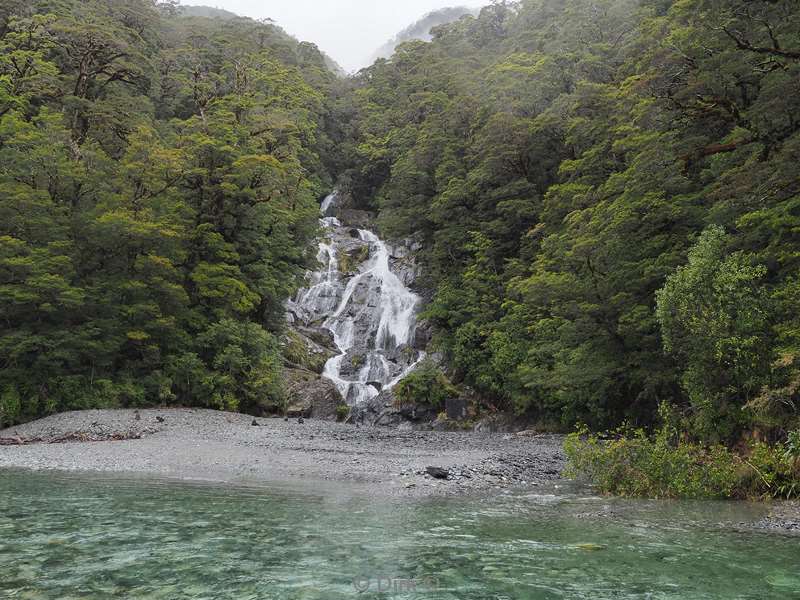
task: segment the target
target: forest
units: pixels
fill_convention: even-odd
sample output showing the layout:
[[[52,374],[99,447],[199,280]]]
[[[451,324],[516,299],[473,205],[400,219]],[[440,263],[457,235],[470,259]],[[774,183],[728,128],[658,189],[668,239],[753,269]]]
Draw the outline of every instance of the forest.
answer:
[[[0,423],[14,423],[58,411],[104,406],[195,405],[260,414],[281,407],[283,306],[313,262],[319,199],[337,185],[352,207],[376,212],[382,236],[421,238],[426,304],[422,316],[435,330],[432,348],[442,356],[447,388],[471,389],[485,410],[511,411],[551,429],[657,426],[668,411],[686,438],[735,445],[749,435],[776,443],[800,426],[800,15],[796,0],[530,0],[499,2],[433,30],[432,42],[411,41],[351,78],[338,78],[315,45],[298,42],[269,22],[187,16],[174,3],[149,0],[18,0],[3,2],[0,14]]]
[[[0,425],[23,421],[54,412],[101,407],[169,405],[198,406],[258,413],[281,405],[283,393],[279,336],[283,328],[284,303],[306,271],[317,227],[318,197],[333,185],[323,157],[332,154],[325,131],[326,99],[335,80],[315,46],[297,42],[273,25],[244,19],[220,20],[181,16],[176,3],[145,0],[18,0],[0,4],[0,394]]]
[[[495,3],[480,14],[434,30],[434,42],[403,44],[391,60],[378,62],[358,75],[348,100],[355,106],[349,164],[341,179],[357,203],[379,211],[382,229],[390,236],[422,235],[430,302],[423,313],[437,329],[436,344],[445,357],[455,383],[469,385],[490,405],[532,415],[554,427],[584,423],[594,429],[657,424],[660,403],[670,403],[688,434],[705,441],[734,443],[747,431],[778,439],[797,425],[800,384],[800,93],[800,11],[796,2],[781,0],[531,0]]]

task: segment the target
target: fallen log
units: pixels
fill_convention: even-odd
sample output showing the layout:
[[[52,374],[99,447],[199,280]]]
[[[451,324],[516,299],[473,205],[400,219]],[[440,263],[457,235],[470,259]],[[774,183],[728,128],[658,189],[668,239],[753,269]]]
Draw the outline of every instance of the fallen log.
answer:
[[[77,432],[54,438],[0,438],[0,446],[20,446],[40,444],[87,443],[94,443],[118,441],[137,440],[142,438],[142,434],[130,432],[126,433],[117,433],[102,435],[80,432]]]

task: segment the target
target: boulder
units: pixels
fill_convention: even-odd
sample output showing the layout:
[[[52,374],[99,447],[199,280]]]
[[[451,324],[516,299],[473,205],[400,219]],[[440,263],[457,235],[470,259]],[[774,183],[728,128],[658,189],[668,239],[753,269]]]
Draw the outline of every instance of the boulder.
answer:
[[[286,416],[311,418],[323,420],[337,420],[339,406],[347,406],[335,384],[329,380],[321,378],[315,373],[298,369],[290,369],[286,371],[288,383],[287,387],[288,397]]]
[[[336,211],[336,215],[343,224],[352,228],[365,229],[372,229],[374,223],[375,217],[373,213],[366,211],[353,209],[341,208]]]
[[[379,395],[353,407],[351,413],[352,422],[368,426],[391,427],[400,427],[408,425],[417,426],[426,426],[436,418],[438,412],[431,407],[419,405],[403,405],[398,402],[392,389],[384,389]]]
[[[336,346],[333,332],[327,329],[320,327],[312,327],[296,326],[295,330],[321,347],[327,349],[334,351],[338,351]]]
[[[449,478],[450,474],[448,470],[440,467],[430,466],[426,468],[427,474],[436,479],[445,480]]]
[[[466,419],[468,410],[467,399],[463,397],[449,398],[446,401],[446,412],[448,420],[458,421]]]
[[[474,431],[480,433],[500,433],[513,434],[531,429],[534,425],[528,420],[520,417],[511,413],[496,413],[482,418],[477,421],[474,426]]]
[[[417,323],[414,333],[414,336],[412,341],[412,345],[414,349],[422,351],[426,350],[432,339],[433,333],[433,327],[430,322],[424,320]]]

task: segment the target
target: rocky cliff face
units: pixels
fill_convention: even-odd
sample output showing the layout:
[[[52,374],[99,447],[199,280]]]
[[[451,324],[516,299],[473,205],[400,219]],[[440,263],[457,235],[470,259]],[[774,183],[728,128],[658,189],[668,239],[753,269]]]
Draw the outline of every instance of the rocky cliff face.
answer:
[[[421,299],[409,289],[415,284],[420,272],[414,255],[422,248],[414,239],[386,244],[369,230],[374,220],[371,213],[337,206],[333,195],[322,206],[324,236],[320,243],[318,256],[319,268],[308,275],[308,286],[287,304],[287,319],[290,326],[286,341],[287,370],[315,373],[313,377],[291,373],[290,395],[294,404],[292,412],[316,402],[321,406],[332,406],[330,384],[350,406],[356,406],[388,390],[421,359],[425,334],[417,335],[416,315]]]

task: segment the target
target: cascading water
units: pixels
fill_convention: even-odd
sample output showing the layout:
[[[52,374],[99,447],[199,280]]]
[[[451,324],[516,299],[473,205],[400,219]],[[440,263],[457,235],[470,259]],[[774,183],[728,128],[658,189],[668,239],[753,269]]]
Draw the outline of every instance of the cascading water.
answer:
[[[332,332],[340,354],[326,363],[323,376],[333,381],[349,404],[354,405],[379,395],[380,391],[396,384],[422,359],[423,354],[412,347],[419,297],[411,291],[391,268],[390,248],[371,231],[346,227],[335,217],[326,216],[335,205],[337,197],[333,194],[322,203],[322,223],[325,229],[325,238],[320,242],[318,259],[323,267],[310,275],[310,287],[301,291],[290,305],[292,312],[307,326],[319,326]]]

